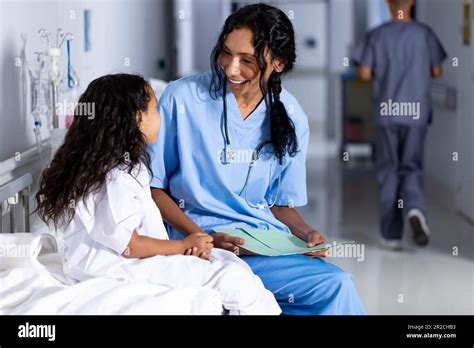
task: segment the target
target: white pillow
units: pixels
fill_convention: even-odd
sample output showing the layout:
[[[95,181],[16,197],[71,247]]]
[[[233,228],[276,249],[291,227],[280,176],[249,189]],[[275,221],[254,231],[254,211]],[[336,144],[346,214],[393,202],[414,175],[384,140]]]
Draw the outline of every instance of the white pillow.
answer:
[[[151,84],[150,85],[154,91],[155,95],[157,99],[158,100],[168,85],[168,82],[161,80],[153,78],[151,78],[147,81]]]
[[[32,267],[38,264],[37,258],[40,254],[55,253],[58,251],[58,244],[55,237],[48,233],[0,233],[0,270],[4,270],[19,267]]]

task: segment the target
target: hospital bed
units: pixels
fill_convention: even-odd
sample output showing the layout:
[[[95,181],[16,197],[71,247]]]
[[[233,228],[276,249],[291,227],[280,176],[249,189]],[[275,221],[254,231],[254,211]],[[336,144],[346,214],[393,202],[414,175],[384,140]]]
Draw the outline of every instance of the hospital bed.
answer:
[[[91,314],[107,315],[112,314],[175,315],[185,314],[218,315],[223,313],[220,294],[214,290],[202,287],[174,288],[147,283],[131,282],[102,278],[94,278],[78,283],[69,279],[63,272],[62,243],[62,231],[53,231],[37,219],[32,219],[30,224],[29,195],[33,177],[29,174],[25,174],[0,186],[0,204],[7,201],[10,206],[21,204],[23,209],[24,230],[19,232],[15,222],[15,209],[10,207],[10,232],[4,231],[0,226],[0,314],[11,315]],[[0,214],[2,218],[7,209],[1,208]],[[0,218],[0,222],[3,227],[4,219]]]

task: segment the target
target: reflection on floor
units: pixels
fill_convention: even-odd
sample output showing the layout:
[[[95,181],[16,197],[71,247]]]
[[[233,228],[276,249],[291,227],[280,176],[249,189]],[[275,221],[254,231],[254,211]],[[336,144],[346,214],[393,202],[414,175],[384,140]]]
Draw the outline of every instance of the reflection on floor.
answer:
[[[474,227],[454,211],[454,199],[450,200],[451,195],[441,189],[440,185],[426,177],[425,187],[428,209],[428,221],[432,234],[431,244],[424,248],[419,248],[412,242],[409,228],[404,234],[404,250],[400,252],[384,251],[378,245],[379,232],[378,225],[377,190],[373,167],[370,161],[350,161],[344,164],[336,159],[317,156],[308,158],[308,205],[298,210],[309,223],[320,230],[329,240],[334,239],[354,240],[364,246],[363,260],[359,261],[354,257],[335,257],[328,259],[352,274],[359,294],[369,314],[474,314]]]

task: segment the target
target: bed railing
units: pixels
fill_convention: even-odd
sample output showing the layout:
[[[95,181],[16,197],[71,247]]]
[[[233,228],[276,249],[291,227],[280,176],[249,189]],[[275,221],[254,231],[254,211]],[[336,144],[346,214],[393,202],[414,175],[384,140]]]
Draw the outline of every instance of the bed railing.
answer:
[[[0,187],[0,233],[3,233],[3,216],[6,215],[9,208],[10,220],[10,232],[12,233],[16,232],[16,224],[15,207],[21,202],[23,208],[24,228],[24,232],[30,232],[30,211],[29,204],[30,188],[32,184],[32,174],[27,173],[16,179],[10,181]]]

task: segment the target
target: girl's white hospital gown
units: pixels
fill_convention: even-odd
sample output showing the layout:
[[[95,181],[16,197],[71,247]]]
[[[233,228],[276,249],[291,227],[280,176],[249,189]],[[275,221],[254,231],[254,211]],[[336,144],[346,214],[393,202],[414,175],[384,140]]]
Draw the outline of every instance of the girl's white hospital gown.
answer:
[[[127,247],[134,229],[140,234],[167,241],[168,236],[158,208],[152,199],[149,184],[149,174],[143,164],[130,173],[117,168],[108,174],[107,182],[98,193],[89,195],[85,202],[77,202],[74,217],[64,234],[64,252],[65,256],[64,271],[71,278],[80,281],[94,277],[105,277],[117,279],[146,281],[175,288],[202,286],[211,288],[220,292],[224,308],[232,314],[279,314],[281,311],[272,293],[265,289],[260,279],[253,274],[249,266],[232,253],[221,249],[212,249],[210,262],[194,256],[177,255],[169,256],[158,256],[142,259],[131,259],[121,256]]]

